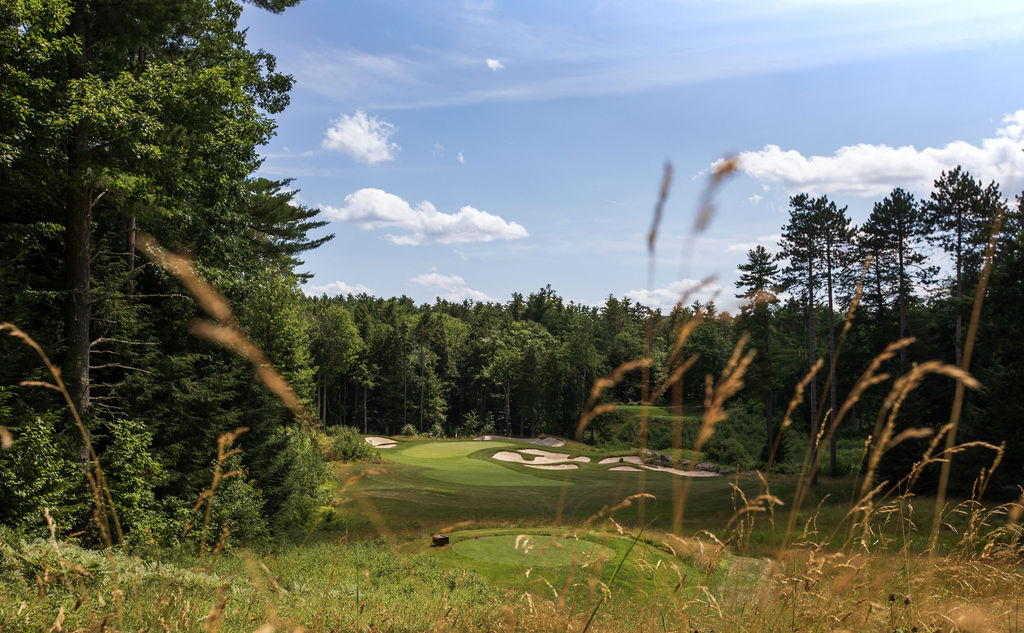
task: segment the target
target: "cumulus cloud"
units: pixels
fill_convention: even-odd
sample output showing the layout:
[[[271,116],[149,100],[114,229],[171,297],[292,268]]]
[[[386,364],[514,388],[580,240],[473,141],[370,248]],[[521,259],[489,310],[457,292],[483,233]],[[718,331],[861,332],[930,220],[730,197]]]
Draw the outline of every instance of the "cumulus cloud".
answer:
[[[434,272],[417,275],[409,280],[411,282],[417,284],[434,293],[439,297],[449,301],[460,302],[466,299],[479,302],[492,302],[496,300],[485,293],[468,287],[462,277],[455,275],[446,275]]]
[[[770,252],[775,251],[778,247],[778,243],[782,238],[781,234],[766,235],[758,236],[754,242],[745,242],[735,243],[727,246],[725,250],[728,252],[738,252],[745,253],[757,247],[758,245],[763,246]]]
[[[627,297],[652,308],[660,308],[667,311],[672,309],[688,292],[687,305],[691,304],[695,300],[699,300],[702,304],[714,299],[719,306],[724,309],[723,300],[730,308],[732,304],[732,293],[725,292],[724,287],[717,283],[711,282],[706,283],[695,279],[681,279],[663,287],[650,290],[631,290],[625,293]]]
[[[308,296],[319,296],[325,294],[332,296],[346,295],[351,294],[356,295],[362,293],[373,295],[374,291],[364,285],[360,284],[351,285],[342,281],[335,281],[324,284],[313,284],[304,286],[302,290]]]
[[[465,160],[464,155],[462,151],[457,152],[457,161],[461,164],[465,164]]]
[[[370,164],[393,160],[400,147],[389,139],[398,130],[393,124],[373,116],[368,116],[364,111],[360,110],[353,115],[342,114],[327,131],[322,143],[322,148],[338,151]]]
[[[505,67],[499,60],[495,59],[488,58],[486,60],[486,64],[492,71],[496,71]]]
[[[414,207],[400,197],[376,188],[363,188],[345,197],[345,206],[339,209],[328,206],[321,207],[327,216],[340,221],[354,224],[365,230],[396,228],[408,231],[402,235],[388,234],[387,238],[395,244],[408,245],[418,245],[428,241],[444,244],[521,239],[529,235],[522,225],[467,205],[462,207],[457,213],[440,213],[433,204],[427,201],[420,202]]]
[[[1024,187],[1024,109],[1007,115],[993,137],[983,139],[977,146],[958,139],[942,147],[917,149],[913,146],[892,147],[887,145],[861,144],[840,147],[830,156],[806,156],[795,150],[784,150],[777,145],[767,145],[759,151],[747,151],[739,154],[740,168],[755,179],[780,185],[790,193],[833,194],[875,197],[886,195],[895,187],[904,187],[922,194],[928,192],[941,172],[961,165],[973,176],[986,182],[994,180],[1002,185],[1004,193],[1014,193]]]
[[[762,196],[756,193],[748,197],[747,200],[753,204],[756,205],[764,198]]]

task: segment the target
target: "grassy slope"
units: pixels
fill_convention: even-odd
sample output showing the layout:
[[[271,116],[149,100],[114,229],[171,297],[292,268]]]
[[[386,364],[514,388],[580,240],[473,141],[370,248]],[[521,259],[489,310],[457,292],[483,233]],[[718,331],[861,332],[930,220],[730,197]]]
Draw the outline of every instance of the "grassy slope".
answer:
[[[641,493],[653,494],[656,499],[617,511],[616,519],[628,525],[650,524],[652,530],[667,528],[671,525],[672,499],[684,481],[668,473],[611,471],[595,462],[611,453],[581,445],[559,448],[540,447],[523,443],[501,442],[400,440],[397,448],[380,451],[388,462],[378,467],[364,464],[337,464],[337,469],[342,482],[369,470],[384,471],[363,477],[353,488],[380,513],[390,531],[411,536],[466,522],[479,526],[524,525],[579,525],[608,506],[614,506],[630,495]],[[723,525],[734,512],[733,485],[737,485],[749,496],[756,495],[762,484],[754,477],[722,477],[692,480],[684,524],[689,529]],[[518,448],[534,448],[588,456],[593,460],[576,470],[546,471],[491,459],[494,452]],[[349,528],[371,528],[369,522],[358,523],[359,510],[347,515]],[[777,492],[785,493],[792,487],[783,481]]]

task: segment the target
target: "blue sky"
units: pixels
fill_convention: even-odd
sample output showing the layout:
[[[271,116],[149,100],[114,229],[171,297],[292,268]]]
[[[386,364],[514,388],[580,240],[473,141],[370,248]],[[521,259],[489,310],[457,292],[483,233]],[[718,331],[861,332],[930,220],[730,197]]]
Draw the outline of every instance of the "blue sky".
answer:
[[[565,298],[596,306],[610,293],[664,308],[695,280],[717,276],[699,297],[718,295],[719,306],[733,309],[735,268],[757,242],[771,247],[787,216],[787,196],[803,191],[833,196],[858,223],[896,185],[925,196],[940,171],[962,163],[974,176],[999,181],[1010,198],[1024,189],[1024,91],[1019,83],[1024,59],[1024,3],[843,0],[513,2],[509,0],[455,0],[436,2],[308,0],[278,16],[249,7],[242,16],[250,44],[276,54],[280,69],[295,76],[291,107],[278,117],[278,135],[265,149],[261,176],[293,179],[303,203],[320,209],[336,239],[306,256],[310,293],[366,291],[376,295],[507,301],[514,290],[527,293],[549,284]],[[698,202],[714,160],[736,153],[742,169],[718,191],[715,218],[698,240],[688,240]],[[645,241],[665,161],[672,161],[675,175],[659,239],[653,278],[649,276]]]

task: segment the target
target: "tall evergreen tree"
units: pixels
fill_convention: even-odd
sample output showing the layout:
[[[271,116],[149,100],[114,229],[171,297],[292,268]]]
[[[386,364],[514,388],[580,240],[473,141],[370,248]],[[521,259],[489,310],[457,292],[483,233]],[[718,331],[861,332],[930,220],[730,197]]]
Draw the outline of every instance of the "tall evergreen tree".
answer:
[[[875,204],[867,221],[860,229],[861,244],[867,244],[869,251],[875,259],[872,270],[879,307],[894,298],[898,313],[898,338],[907,337],[907,314],[908,304],[913,295],[915,283],[925,282],[934,269],[925,266],[927,259],[924,253],[919,250],[927,233],[927,228],[922,210],[913,195],[897,187],[882,201]],[[901,373],[906,364],[906,347],[900,350]]]
[[[924,206],[929,232],[929,241],[936,244],[952,258],[954,267],[953,290],[955,317],[954,341],[955,363],[959,368],[962,364],[964,294],[968,281],[975,278],[980,268],[982,255],[991,223],[997,209],[1002,203],[1002,197],[995,182],[984,186],[959,166],[948,172],[944,171],[934,183],[934,188]]]
[[[763,246],[759,245],[747,253],[747,262],[738,267],[741,274],[735,285],[742,293],[735,296],[747,300],[741,308],[740,326],[750,333],[752,343],[760,352],[755,361],[760,370],[752,374],[751,388],[760,393],[763,399],[766,440],[766,458],[770,459],[774,444],[773,421],[773,392],[776,385],[775,374],[773,370],[772,327],[773,312],[778,303],[776,295],[779,270],[772,255]]]

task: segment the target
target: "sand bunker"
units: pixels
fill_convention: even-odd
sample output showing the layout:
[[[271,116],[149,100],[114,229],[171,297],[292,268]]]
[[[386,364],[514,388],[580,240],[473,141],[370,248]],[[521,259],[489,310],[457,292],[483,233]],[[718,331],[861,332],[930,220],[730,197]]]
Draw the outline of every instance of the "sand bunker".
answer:
[[[568,462],[589,462],[589,458],[582,456],[575,458],[571,458],[567,455],[531,449],[527,449],[521,452],[507,451],[499,451],[492,456],[496,460],[529,465],[551,465],[555,464],[564,465]],[[529,452],[535,455],[541,453],[532,459],[527,459],[522,453]],[[577,467],[574,463],[571,467]]]
[[[398,443],[394,440],[386,437],[368,436],[364,440],[376,448],[386,449],[395,447]]]
[[[648,470],[671,473],[679,476],[692,477],[715,477],[722,476],[718,473],[698,470],[684,470],[661,466],[653,466],[645,465],[642,467]]]
[[[524,463],[523,465],[531,468],[549,470],[566,470],[579,468],[578,464],[560,463],[562,464],[542,464]]]
[[[608,470],[617,471],[642,472],[642,469],[631,466],[614,466]]]
[[[552,437],[540,438],[515,438],[507,436],[491,435],[484,435],[474,438],[474,440],[483,441],[495,440],[500,441],[510,441],[523,442],[552,447],[559,447],[564,446],[565,442],[557,438]]]
[[[598,463],[602,465],[611,464],[622,462],[627,462],[631,464],[639,465],[643,463],[642,457],[631,455],[629,456],[610,457],[600,460]]]
[[[542,459],[552,460],[552,463],[559,462],[577,462],[586,463],[590,462],[590,458],[583,456],[572,458],[565,454],[551,452],[539,449],[521,449],[517,452],[537,456]]]

